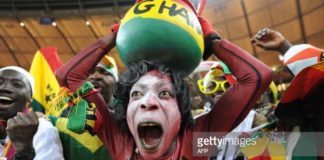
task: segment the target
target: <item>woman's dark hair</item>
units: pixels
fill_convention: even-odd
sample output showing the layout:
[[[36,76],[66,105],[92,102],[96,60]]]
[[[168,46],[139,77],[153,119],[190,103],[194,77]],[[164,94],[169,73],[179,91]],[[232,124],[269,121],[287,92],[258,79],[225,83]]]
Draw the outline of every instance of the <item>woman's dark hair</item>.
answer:
[[[189,94],[189,90],[187,84],[183,81],[184,74],[175,71],[169,68],[162,64],[150,61],[144,61],[144,60],[137,63],[134,63],[129,66],[128,70],[120,75],[119,80],[114,86],[113,95],[115,101],[112,108],[114,112],[115,117],[120,124],[121,122],[122,129],[128,133],[129,130],[126,119],[127,107],[128,107],[130,90],[135,83],[144,75],[149,71],[153,70],[157,70],[161,72],[161,74],[166,74],[170,75],[173,86],[174,92],[176,96],[179,109],[181,115],[181,119],[180,134],[181,135],[186,127],[191,127],[193,123],[193,119],[191,113],[191,104]]]

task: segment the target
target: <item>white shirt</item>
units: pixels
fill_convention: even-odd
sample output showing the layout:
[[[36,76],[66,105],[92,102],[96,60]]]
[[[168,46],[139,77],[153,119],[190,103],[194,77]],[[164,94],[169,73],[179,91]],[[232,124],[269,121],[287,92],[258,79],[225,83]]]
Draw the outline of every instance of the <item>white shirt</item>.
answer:
[[[36,154],[34,160],[64,160],[63,153],[62,145],[60,139],[57,129],[50,122],[44,118],[39,118],[39,124],[38,129],[34,137],[33,141],[33,145]]]

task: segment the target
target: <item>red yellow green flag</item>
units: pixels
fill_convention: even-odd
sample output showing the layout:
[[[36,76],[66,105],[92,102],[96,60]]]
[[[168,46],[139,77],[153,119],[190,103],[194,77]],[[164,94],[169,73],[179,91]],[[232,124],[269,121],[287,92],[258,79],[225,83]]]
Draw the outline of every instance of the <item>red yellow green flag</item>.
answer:
[[[56,111],[50,111],[50,109],[52,105],[52,101],[53,99],[59,91],[60,89],[59,83],[57,81],[54,72],[55,74],[56,69],[60,67],[62,64],[62,62],[59,57],[57,51],[57,49],[53,47],[45,47],[47,48],[42,48],[36,52],[31,65],[30,72],[33,76],[35,80],[35,92],[33,96],[33,100],[31,104],[32,109],[35,111],[40,111],[46,114],[56,115],[56,113],[50,113]]]

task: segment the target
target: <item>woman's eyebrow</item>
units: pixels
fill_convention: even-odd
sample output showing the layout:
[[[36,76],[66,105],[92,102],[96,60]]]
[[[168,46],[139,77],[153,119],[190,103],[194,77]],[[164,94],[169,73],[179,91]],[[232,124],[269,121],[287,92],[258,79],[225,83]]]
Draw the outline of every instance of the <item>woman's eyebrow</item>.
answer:
[[[166,88],[172,88],[172,85],[166,82],[162,81],[161,81],[156,84],[155,85],[156,88],[160,88],[166,86],[168,87]]]
[[[146,85],[142,83],[138,83],[134,85],[133,88],[147,88],[147,85]]]

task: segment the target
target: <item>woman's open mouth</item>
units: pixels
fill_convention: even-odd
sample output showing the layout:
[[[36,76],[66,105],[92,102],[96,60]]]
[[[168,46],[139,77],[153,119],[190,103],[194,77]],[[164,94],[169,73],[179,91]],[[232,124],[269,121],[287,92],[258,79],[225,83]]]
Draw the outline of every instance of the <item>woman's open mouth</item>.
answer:
[[[141,122],[138,126],[137,128],[138,134],[142,147],[147,150],[153,150],[157,148],[161,142],[163,133],[163,129],[160,123],[154,122]]]

